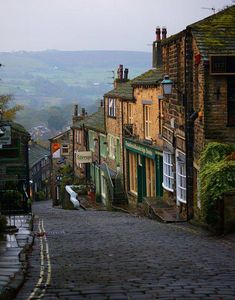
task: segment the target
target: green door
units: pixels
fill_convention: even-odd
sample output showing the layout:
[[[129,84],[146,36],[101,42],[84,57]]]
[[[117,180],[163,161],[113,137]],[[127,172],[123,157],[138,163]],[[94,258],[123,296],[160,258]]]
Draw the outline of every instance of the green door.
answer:
[[[138,191],[138,202],[142,202],[144,197],[146,196],[146,187],[145,164],[145,160],[144,156],[142,156],[138,155],[137,166],[137,173]]]

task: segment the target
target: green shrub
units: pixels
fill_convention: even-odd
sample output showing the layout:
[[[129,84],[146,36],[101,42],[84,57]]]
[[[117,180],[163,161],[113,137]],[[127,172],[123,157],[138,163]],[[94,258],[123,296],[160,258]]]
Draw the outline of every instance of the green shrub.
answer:
[[[220,223],[221,219],[220,209],[224,194],[231,191],[235,188],[235,160],[233,160],[233,155],[231,155],[233,151],[233,147],[230,145],[217,143],[213,142],[214,143],[209,143],[203,152],[201,158],[201,167],[199,175],[200,183],[200,191],[203,217],[206,223],[210,225],[215,225]]]
[[[39,192],[35,192],[35,201],[40,201],[45,200],[46,196],[45,198],[45,192],[41,191],[37,191]]]

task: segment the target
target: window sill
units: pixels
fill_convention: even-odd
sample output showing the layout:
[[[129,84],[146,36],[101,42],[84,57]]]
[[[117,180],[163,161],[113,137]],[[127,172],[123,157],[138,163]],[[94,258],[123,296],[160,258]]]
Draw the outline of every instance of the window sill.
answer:
[[[128,191],[128,194],[131,196],[137,197],[137,192],[132,191]]]
[[[107,117],[112,119],[116,119],[116,116],[112,116],[108,115]]]
[[[184,203],[182,204],[187,204],[187,201],[182,199],[177,198],[177,202]]]

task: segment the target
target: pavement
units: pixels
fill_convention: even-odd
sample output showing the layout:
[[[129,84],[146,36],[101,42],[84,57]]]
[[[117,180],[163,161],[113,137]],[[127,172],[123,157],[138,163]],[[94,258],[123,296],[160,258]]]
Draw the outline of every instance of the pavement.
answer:
[[[8,223],[9,233],[5,234],[3,240],[0,241],[0,300],[4,300],[13,299],[21,287],[23,285],[27,267],[27,252],[31,246],[33,242],[33,237],[31,233],[31,227],[32,215],[20,215],[18,216],[14,216],[8,217]]]

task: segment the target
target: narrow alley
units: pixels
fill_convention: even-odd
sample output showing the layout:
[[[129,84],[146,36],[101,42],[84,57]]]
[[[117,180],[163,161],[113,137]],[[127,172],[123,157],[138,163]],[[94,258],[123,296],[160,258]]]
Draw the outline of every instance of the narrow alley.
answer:
[[[34,226],[35,240],[32,252],[29,256],[29,269],[25,284],[17,296],[16,300],[44,299],[48,300],[61,299],[124,299],[212,299],[235,299],[235,243],[222,238],[209,236],[208,234],[185,223],[175,224],[165,224],[145,218],[117,212],[100,211],[90,210],[68,211],[52,207],[51,202],[47,201],[34,204],[33,210],[35,217]]]

